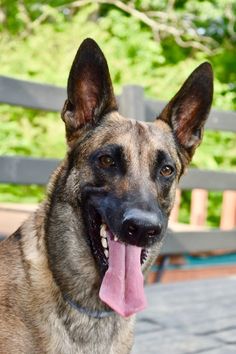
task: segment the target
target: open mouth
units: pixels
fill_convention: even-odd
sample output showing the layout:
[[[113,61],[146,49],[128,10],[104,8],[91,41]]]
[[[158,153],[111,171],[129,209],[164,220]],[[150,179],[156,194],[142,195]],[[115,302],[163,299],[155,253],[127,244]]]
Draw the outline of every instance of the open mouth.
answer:
[[[87,219],[88,221],[88,236],[92,252],[99,265],[102,275],[107,271],[109,264],[109,239],[115,242],[123,243],[116,234],[112,232],[108,225],[104,222],[102,217],[96,209],[92,205],[88,209]],[[140,256],[140,264],[143,265],[147,259],[148,253],[148,249],[142,248]]]
[[[102,277],[99,295],[100,299],[120,315],[126,317],[130,316],[146,307],[146,300],[144,292],[144,281],[142,271],[142,265],[145,261],[147,257],[147,250],[137,246],[122,242],[116,234],[112,232],[108,225],[104,221],[102,217],[95,208],[90,206],[87,211],[86,217],[88,222],[88,236],[92,253],[100,268]]]

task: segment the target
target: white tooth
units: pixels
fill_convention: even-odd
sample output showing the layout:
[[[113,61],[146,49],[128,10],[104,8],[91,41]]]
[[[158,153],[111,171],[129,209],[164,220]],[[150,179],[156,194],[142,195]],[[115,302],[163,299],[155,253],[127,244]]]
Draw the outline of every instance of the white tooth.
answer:
[[[106,228],[106,224],[102,223],[100,226],[100,230],[105,229]]]
[[[106,238],[101,238],[101,242],[103,247],[106,248],[107,248],[108,245],[107,240]]]
[[[103,223],[100,227],[100,236],[102,237],[106,237],[106,225],[104,224]]]
[[[114,241],[118,241],[118,238],[115,234],[114,239]]]
[[[107,259],[109,256],[109,252],[106,248],[104,251],[104,253]]]

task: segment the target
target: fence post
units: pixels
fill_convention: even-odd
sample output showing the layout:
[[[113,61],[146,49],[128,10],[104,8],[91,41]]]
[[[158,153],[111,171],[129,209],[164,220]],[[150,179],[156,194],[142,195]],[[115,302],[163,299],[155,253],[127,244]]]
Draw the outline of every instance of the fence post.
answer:
[[[221,219],[220,228],[224,230],[229,230],[235,227],[236,227],[236,191],[224,191],[223,196]]]
[[[129,118],[133,118],[133,119],[145,121],[145,109],[144,92],[143,87],[136,85],[125,85],[127,86],[123,86],[123,87],[119,102],[119,110],[121,114]]]
[[[191,207],[190,224],[193,226],[202,226],[202,227],[206,225],[207,216],[208,196],[208,192],[207,190],[199,189],[194,189],[192,190],[191,199]]]

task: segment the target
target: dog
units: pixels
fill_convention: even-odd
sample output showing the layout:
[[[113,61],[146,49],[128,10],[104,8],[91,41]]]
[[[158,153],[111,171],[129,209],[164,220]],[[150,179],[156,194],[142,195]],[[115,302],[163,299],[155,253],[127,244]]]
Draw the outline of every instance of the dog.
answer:
[[[146,307],[143,278],[157,257],[166,232],[169,214],[173,206],[176,187],[202,138],[203,130],[211,105],[213,93],[213,76],[210,64],[205,62],[194,71],[156,119],[151,124],[124,117],[119,114],[106,60],[101,50],[94,40],[87,38],[81,45],[75,57],[68,79],[67,98],[62,111],[62,118],[65,123],[68,151],[65,159],[53,174],[49,184],[47,198],[20,228],[0,244],[0,353],[9,354],[122,354],[131,353],[135,313]]]

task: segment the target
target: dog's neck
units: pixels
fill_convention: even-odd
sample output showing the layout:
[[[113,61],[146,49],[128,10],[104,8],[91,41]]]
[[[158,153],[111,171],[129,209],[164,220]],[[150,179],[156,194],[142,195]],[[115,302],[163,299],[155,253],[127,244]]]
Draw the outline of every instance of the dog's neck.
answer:
[[[92,256],[90,248],[86,240],[86,234],[84,225],[81,214],[80,209],[74,207],[66,201],[58,200],[56,193],[50,196],[48,204],[48,212],[49,216],[45,224],[45,237],[47,250],[50,262],[49,266],[52,273],[53,277],[63,296],[66,295],[72,301],[78,304],[82,307],[90,309],[103,310],[107,310],[107,308],[101,301],[98,296],[101,283],[101,278],[93,256]]]
[[[109,317],[113,317],[117,314],[112,310],[92,310],[89,308],[83,307],[79,304],[76,302],[72,300],[65,294],[63,294],[64,301],[78,312],[86,315],[91,318],[92,318],[100,319]]]

